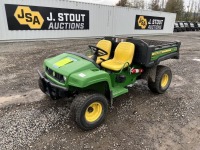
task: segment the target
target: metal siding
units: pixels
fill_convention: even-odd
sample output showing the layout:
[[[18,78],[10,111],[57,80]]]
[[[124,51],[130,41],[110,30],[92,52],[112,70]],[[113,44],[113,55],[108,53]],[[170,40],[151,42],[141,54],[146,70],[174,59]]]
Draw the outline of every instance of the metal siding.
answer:
[[[115,21],[116,23],[116,27],[115,34],[118,35],[132,35],[149,34],[168,34],[173,33],[173,29],[176,16],[175,14],[162,12],[154,11],[150,11],[135,9],[120,8],[115,10],[116,11],[115,13],[117,17]],[[145,15],[150,16],[165,17],[165,21],[164,28],[163,30],[135,30],[135,21],[136,15]],[[127,13],[124,13],[125,12]]]
[[[129,8],[117,7],[102,5],[93,4],[77,2],[71,2],[63,0],[25,0],[27,1],[21,0],[1,0],[0,7],[0,13],[3,14],[0,18],[1,31],[0,32],[0,40],[19,40],[24,39],[28,40],[33,39],[46,39],[69,38],[92,37],[110,36],[119,35],[130,35],[151,34],[168,34],[173,32],[173,23],[174,25],[176,14],[162,12],[150,11]],[[42,31],[38,30],[30,31],[8,31],[7,21],[4,4],[8,4],[27,5],[48,7],[76,9],[89,10],[90,18],[90,30],[55,30],[51,31],[47,30],[46,31],[42,30]],[[134,30],[135,22],[135,18],[136,14],[141,15],[145,15],[160,16],[165,17],[165,22],[164,29],[155,31],[156,30]]]
[[[115,18],[114,22],[115,26],[115,34],[118,35],[127,35],[131,34],[130,35],[134,34],[134,30],[135,18],[135,14],[133,9],[128,8],[116,7],[115,10]]]

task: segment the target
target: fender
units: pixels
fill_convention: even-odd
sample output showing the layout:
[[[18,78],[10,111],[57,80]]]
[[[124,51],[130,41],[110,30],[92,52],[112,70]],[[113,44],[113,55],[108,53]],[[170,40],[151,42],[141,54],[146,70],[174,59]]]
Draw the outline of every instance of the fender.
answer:
[[[112,86],[111,83],[110,77],[108,73],[102,70],[96,69],[89,69],[87,70],[86,70],[74,73],[69,76],[68,81],[68,85],[76,87],[81,88],[87,87],[94,84],[102,82],[107,82],[109,86],[110,90]]]

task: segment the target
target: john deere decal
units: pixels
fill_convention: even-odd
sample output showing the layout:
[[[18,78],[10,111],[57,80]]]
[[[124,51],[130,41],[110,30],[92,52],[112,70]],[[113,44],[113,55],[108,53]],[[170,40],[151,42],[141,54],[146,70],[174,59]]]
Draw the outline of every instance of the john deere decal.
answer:
[[[89,29],[89,10],[66,9],[56,8],[45,7],[31,6],[17,5],[5,4],[8,26],[9,30],[85,30]]]
[[[163,30],[165,19],[164,17],[158,17],[150,16],[136,15],[135,28],[135,29],[150,30]]]

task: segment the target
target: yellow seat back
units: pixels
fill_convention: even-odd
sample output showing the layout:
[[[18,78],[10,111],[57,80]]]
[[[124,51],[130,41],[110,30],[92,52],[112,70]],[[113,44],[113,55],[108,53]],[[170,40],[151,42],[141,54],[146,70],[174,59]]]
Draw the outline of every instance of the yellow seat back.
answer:
[[[134,56],[135,49],[135,45],[133,43],[127,42],[120,42],[116,48],[115,50],[114,57],[115,58],[102,62],[101,66],[110,70],[117,71],[119,71],[124,68],[131,64]]]
[[[112,44],[111,41],[107,40],[100,40],[97,44],[96,46],[106,51],[108,53],[106,55],[97,57],[96,63],[99,64],[104,61],[102,59],[106,60],[108,60],[110,56]],[[92,58],[92,54],[91,56],[89,56],[87,57]],[[101,59],[99,58],[103,58]]]
[[[129,62],[127,63],[131,64],[134,56],[135,46],[133,43],[127,42],[120,42],[116,48],[115,51],[113,60],[119,62],[124,63]]]
[[[108,59],[110,55],[111,49],[112,44],[111,41],[105,40],[100,40],[97,44],[96,46],[106,51],[108,54],[103,56],[98,57],[98,58],[102,58],[106,60]]]

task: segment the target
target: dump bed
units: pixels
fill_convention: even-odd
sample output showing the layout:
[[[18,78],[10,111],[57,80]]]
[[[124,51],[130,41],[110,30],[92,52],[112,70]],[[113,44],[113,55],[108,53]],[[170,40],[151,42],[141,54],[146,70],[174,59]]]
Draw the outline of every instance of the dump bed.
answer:
[[[168,59],[179,59],[179,50],[181,43],[177,41],[173,42],[161,41],[144,39],[132,38],[133,37],[125,38],[109,37],[105,37],[106,40],[110,40],[111,41],[113,45],[112,48],[112,53],[110,54],[113,54],[115,49],[119,42],[120,42],[124,41],[133,43],[135,46],[135,52],[134,56],[133,61],[134,64],[138,64],[142,65],[146,67],[151,67],[158,64],[162,61]]]

